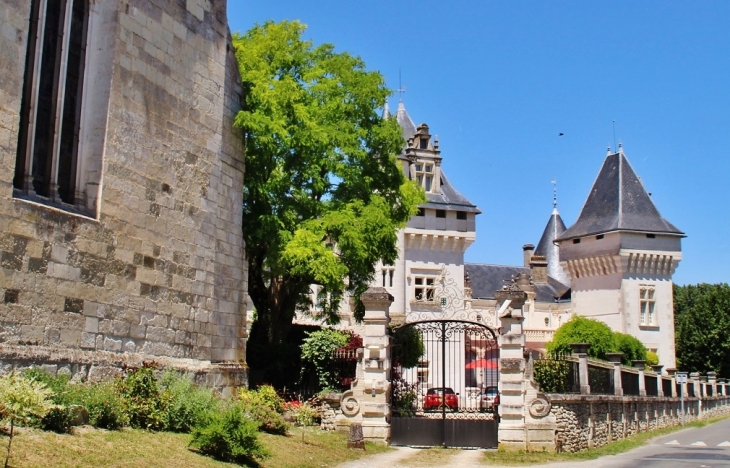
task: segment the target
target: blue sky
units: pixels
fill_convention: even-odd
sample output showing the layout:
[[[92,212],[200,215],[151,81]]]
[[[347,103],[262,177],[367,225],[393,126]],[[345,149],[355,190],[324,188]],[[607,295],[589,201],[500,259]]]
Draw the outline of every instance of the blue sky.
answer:
[[[499,264],[521,264],[523,243],[537,243],[552,210],[552,180],[557,180],[559,211],[568,227],[575,221],[600,168],[609,144],[614,147],[613,120],[626,154],[663,216],[688,235],[683,241],[683,259],[673,279],[679,284],[728,282],[730,218],[728,183],[730,168],[730,2],[620,1],[432,1],[228,0],[230,29],[242,32],[266,20],[298,19],[309,26],[305,37],[362,57],[369,69],[381,71],[391,88],[398,88],[400,69],[406,107],[416,124],[427,123],[440,142],[444,169],[454,186],[484,211],[477,219],[477,240],[466,253],[466,261]],[[389,104],[395,109],[399,97],[393,96]]]

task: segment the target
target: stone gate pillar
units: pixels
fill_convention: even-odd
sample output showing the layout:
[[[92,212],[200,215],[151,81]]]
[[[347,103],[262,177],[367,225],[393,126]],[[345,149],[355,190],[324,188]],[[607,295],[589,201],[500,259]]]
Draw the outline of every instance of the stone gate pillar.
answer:
[[[363,343],[363,351],[358,368],[357,378],[353,383],[350,390],[344,392],[341,401],[342,418],[338,421],[338,426],[356,422],[362,424],[363,435],[366,440],[388,441],[390,437],[390,426],[388,419],[390,415],[389,398],[391,371],[390,348],[388,332],[388,326],[390,322],[389,308],[394,299],[385,288],[371,287],[360,296],[365,308]]]
[[[526,450],[525,399],[524,379],[525,375],[525,360],[524,356],[525,338],[523,327],[523,319],[522,308],[527,294],[513,283],[494,293],[497,300],[500,328],[499,390],[500,394],[498,439],[500,447],[506,450]]]

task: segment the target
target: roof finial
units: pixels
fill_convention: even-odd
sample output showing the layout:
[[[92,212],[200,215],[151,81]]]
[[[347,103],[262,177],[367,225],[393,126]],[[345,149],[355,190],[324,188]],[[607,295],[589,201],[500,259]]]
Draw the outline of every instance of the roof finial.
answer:
[[[558,205],[557,198],[557,182],[556,180],[552,180],[551,182],[553,186],[553,212],[556,213],[557,211],[557,203]]]
[[[399,67],[399,86],[397,90],[396,88],[396,92],[399,93],[399,102],[403,102],[402,98],[402,94],[406,91],[406,88],[402,86],[401,79],[401,70]]]
[[[387,99],[386,100],[383,108],[382,117],[384,119],[386,119],[390,117],[391,115],[389,105]]]
[[[621,154],[623,154],[623,149],[621,141],[619,141],[618,144],[618,152]]]
[[[607,156],[613,153],[611,153],[611,148],[609,144],[607,147]]]

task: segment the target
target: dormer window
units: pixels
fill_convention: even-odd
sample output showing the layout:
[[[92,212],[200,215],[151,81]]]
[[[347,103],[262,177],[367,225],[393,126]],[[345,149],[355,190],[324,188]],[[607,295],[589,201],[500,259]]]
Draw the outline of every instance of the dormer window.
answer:
[[[434,169],[433,164],[429,163],[416,163],[415,165],[416,179],[418,183],[426,192],[430,192],[433,184],[433,175]]]

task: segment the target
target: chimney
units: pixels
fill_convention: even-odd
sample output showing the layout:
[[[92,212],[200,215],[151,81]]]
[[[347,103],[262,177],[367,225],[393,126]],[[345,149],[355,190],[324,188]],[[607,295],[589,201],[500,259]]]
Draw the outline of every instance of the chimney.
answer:
[[[523,246],[523,264],[525,268],[529,268],[532,256],[533,256],[535,247],[531,244],[526,244],[524,245]]]
[[[548,284],[548,274],[547,269],[548,263],[545,256],[532,256],[529,265],[531,272],[534,285],[535,284]]]

